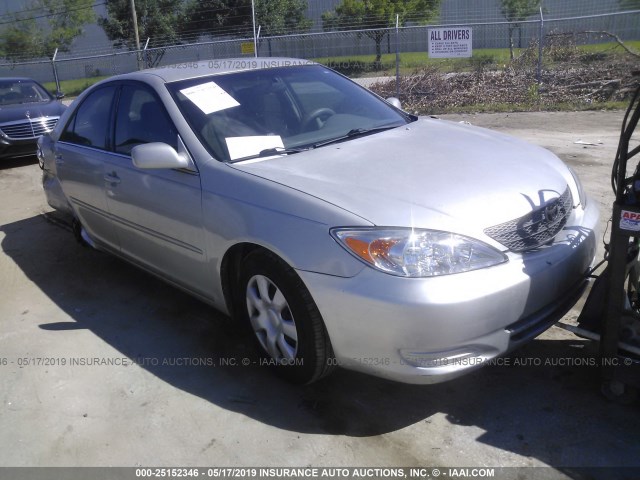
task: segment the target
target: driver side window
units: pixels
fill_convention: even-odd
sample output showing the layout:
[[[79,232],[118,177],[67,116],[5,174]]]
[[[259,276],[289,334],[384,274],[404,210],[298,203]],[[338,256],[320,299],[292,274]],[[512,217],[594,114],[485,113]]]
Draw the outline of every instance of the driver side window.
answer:
[[[126,85],[122,87],[117,113],[115,131],[115,152],[130,155],[132,148],[141,144],[155,142],[163,142],[177,149],[177,131],[162,104],[150,91],[141,86]]]

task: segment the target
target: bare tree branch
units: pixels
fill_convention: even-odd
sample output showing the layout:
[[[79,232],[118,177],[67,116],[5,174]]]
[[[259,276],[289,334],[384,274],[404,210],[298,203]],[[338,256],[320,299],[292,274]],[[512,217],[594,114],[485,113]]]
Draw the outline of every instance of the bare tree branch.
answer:
[[[620,38],[618,35],[605,31],[586,31],[585,33],[605,35],[616,40],[617,43],[626,51],[637,58],[640,58],[640,54],[629,49],[625,44]]]

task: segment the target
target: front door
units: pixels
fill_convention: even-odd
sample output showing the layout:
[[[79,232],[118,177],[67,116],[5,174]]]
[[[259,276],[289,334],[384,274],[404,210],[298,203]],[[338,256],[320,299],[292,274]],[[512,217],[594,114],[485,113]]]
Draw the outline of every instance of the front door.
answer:
[[[130,154],[133,147],[142,143],[162,142],[178,149],[179,136],[176,129],[159,99],[149,87],[141,84],[125,84],[121,88],[115,119],[113,152],[105,161],[104,183],[109,211],[120,242],[122,254],[147,268],[196,292],[204,294],[211,279],[207,278],[202,212],[200,176],[195,169],[139,169],[133,165]]]

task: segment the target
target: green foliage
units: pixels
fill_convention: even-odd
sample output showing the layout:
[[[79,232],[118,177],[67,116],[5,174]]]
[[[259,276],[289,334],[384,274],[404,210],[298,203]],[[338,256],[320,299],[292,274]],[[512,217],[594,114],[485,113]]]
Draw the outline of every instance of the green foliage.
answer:
[[[78,95],[87,88],[101,80],[108,78],[108,76],[96,76],[94,77],[70,80],[64,80],[60,81],[60,90],[65,93],[67,99],[70,99]],[[49,92],[56,92],[57,87],[55,82],[47,82],[42,84]]]
[[[13,22],[7,25],[0,33],[0,51],[4,57],[10,60],[15,60],[22,57],[30,58],[48,56],[52,56],[56,49],[60,51],[68,51],[75,38],[82,34],[84,25],[93,21],[95,17],[93,10],[93,0],[35,0],[27,7],[32,16],[26,16],[17,12],[13,17]]]
[[[68,51],[74,39],[83,33],[83,26],[94,21],[95,17],[93,9],[93,0],[38,0],[36,3],[40,4],[43,8],[46,15],[49,15],[48,20],[51,30],[48,35],[44,35],[44,46],[45,52],[49,52],[53,51],[57,48],[62,51]],[[60,12],[66,12],[61,15]]]
[[[186,21],[181,27],[183,35],[208,35],[229,34],[231,28],[236,36],[252,36],[253,26],[251,0],[190,0],[187,5],[185,15]],[[313,22],[305,16],[307,5],[307,0],[255,0],[256,26],[261,26],[261,36],[267,36],[282,35],[308,31]]]
[[[540,87],[538,83],[532,82],[527,89],[527,93],[528,101],[531,105],[535,105],[540,103],[541,98],[540,91]]]
[[[12,61],[16,61],[21,58],[34,58],[43,56],[43,51],[41,33],[38,28],[34,19],[21,19],[5,27],[0,34],[0,48],[2,51],[2,56],[8,60]],[[54,53],[50,51],[50,56]]]
[[[311,27],[312,21],[306,17],[307,4],[307,0],[256,0],[255,4],[256,14],[256,24],[261,26],[262,35],[282,35],[297,32],[303,32],[308,31]]]
[[[182,0],[135,0],[140,41],[142,45],[148,37],[152,40],[149,44],[176,45],[199,36],[212,35],[227,33],[232,29],[234,34],[242,36],[250,35],[253,30],[251,0],[190,0],[186,2]],[[256,0],[256,23],[262,27],[261,36],[278,35],[309,29],[312,22],[304,16],[307,6],[306,0]],[[130,4],[130,0],[107,0],[107,16],[99,19],[99,23],[115,47],[125,47],[131,50],[136,50],[134,31]],[[146,66],[151,67],[158,65],[165,53],[164,48],[152,48],[143,53]]]
[[[510,57],[513,61],[514,56],[513,51],[514,46],[513,37],[515,29],[519,27],[519,23],[538,12],[541,6],[542,0],[501,0],[501,11],[506,20],[509,22],[509,33]]]
[[[184,6],[182,0],[135,0],[139,37],[142,44],[149,38],[153,41],[166,45],[176,44],[180,42],[180,36],[179,32],[180,26],[184,21]],[[107,0],[107,16],[99,18],[98,22],[115,47],[125,47],[132,51],[136,49],[134,29],[130,0]],[[145,53],[145,62],[148,67],[156,66],[164,55],[165,49],[153,49]]]
[[[503,15],[508,22],[515,23],[521,22],[538,12],[541,5],[541,0],[501,0],[501,11]]]
[[[434,17],[439,11],[440,0],[345,0],[333,10],[323,13],[322,18],[324,31],[359,29],[366,30],[365,34],[376,42],[376,62],[380,62],[382,53],[381,48],[382,42],[389,29],[395,26],[397,16],[402,27],[410,20],[419,23],[425,23]]]

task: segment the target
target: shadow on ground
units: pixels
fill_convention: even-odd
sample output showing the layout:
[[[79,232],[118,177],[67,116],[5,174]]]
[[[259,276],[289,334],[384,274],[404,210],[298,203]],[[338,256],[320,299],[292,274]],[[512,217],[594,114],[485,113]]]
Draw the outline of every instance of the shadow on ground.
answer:
[[[37,158],[34,154],[30,156],[17,158],[12,158],[8,159],[0,160],[0,170],[5,170],[10,169],[32,165],[38,162]]]
[[[427,386],[403,385],[343,370],[312,386],[297,387],[286,384],[259,365],[219,367],[143,365],[146,369],[165,382],[231,411],[239,412],[257,421],[290,431],[364,437],[392,432],[420,422],[429,422],[432,415],[443,412],[451,424],[477,426],[485,432],[476,440],[500,449],[535,458],[549,465],[636,466],[640,464],[640,417],[637,406],[619,406],[606,402],[599,394],[597,368],[580,366],[591,354],[585,341],[577,340],[537,340],[517,353],[520,360],[554,358],[563,359],[564,365],[549,366],[519,365],[497,366],[487,367],[449,383]],[[39,288],[72,318],[73,322],[41,324],[38,328],[53,332],[64,343],[66,330],[87,329],[131,359],[210,358],[216,363],[225,358],[258,360],[251,340],[228,320],[208,306],[119,260],[76,244],[69,232],[49,222],[41,215],[0,227],[5,236],[1,248]],[[571,468],[563,470],[571,476]]]

